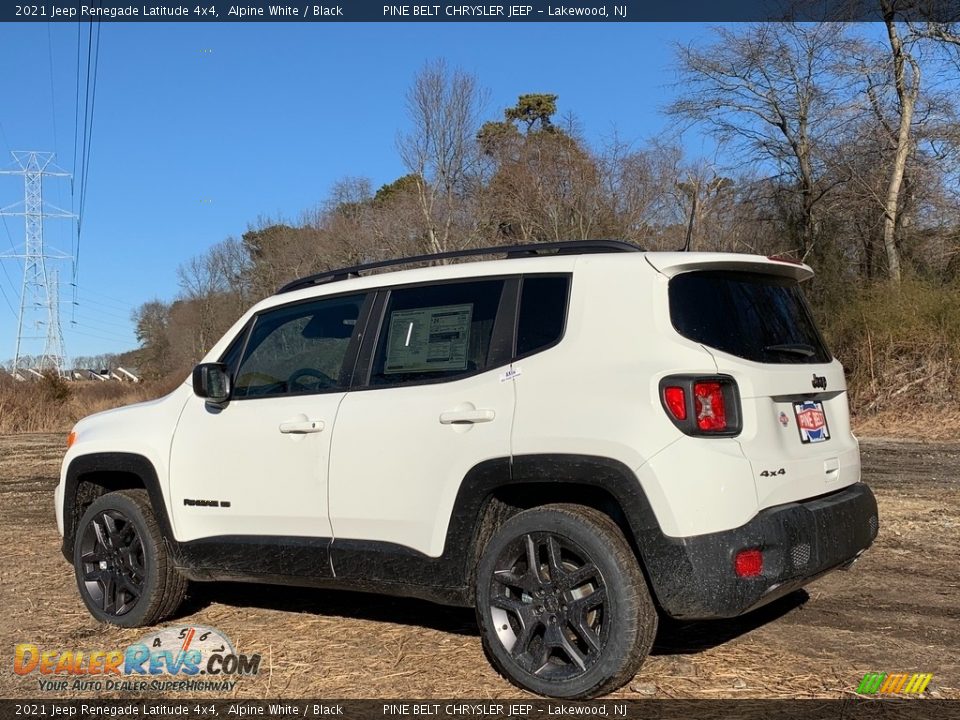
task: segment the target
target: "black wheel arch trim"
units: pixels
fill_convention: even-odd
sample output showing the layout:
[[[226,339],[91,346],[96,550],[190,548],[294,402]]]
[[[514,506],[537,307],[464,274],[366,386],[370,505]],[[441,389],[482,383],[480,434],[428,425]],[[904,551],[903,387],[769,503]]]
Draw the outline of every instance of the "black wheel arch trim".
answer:
[[[528,455],[490,459],[474,466],[462,480],[451,514],[441,557],[433,557],[397,543],[360,540],[251,536],[211,537],[184,543],[177,542],[155,468],[149,459],[136,453],[106,452],[77,456],[68,467],[63,499],[64,515],[63,555],[71,561],[77,516],[72,510],[81,478],[99,472],[121,472],[136,475],[146,489],[164,537],[179,566],[194,580],[231,579],[306,585],[330,585],[420,597],[447,604],[469,606],[472,602],[472,587],[483,515],[498,489],[532,483],[555,483],[559,486],[593,487],[611,494],[627,518],[633,540],[644,553],[642,538],[662,535],[651,508],[634,473],[623,463],[604,457],[568,454]],[[284,567],[271,571],[267,559],[285,558]],[[255,547],[259,552],[242,552]]]
[[[143,455],[123,452],[98,452],[78,456],[71,461],[66,473],[62,502],[64,527],[63,540],[61,551],[66,559],[72,563],[73,547],[79,516],[73,509],[76,502],[77,490],[84,476],[107,472],[115,472],[133,475],[139,478],[147,492],[155,515],[165,539],[171,549],[175,549],[176,545],[167,506],[164,500],[156,470],[152,462]]]
[[[628,525],[627,538],[640,553],[642,566],[646,564],[646,555],[657,552],[657,541],[663,534],[636,475],[625,464],[609,458],[575,454],[534,454],[487,460],[473,467],[464,478],[457,493],[448,526],[442,556],[435,558],[405,547],[389,543],[334,539],[331,544],[331,559],[337,578],[343,581],[407,584],[414,578],[460,600],[454,604],[471,605],[472,588],[482,531],[481,522],[489,504],[499,490],[531,483],[551,483],[559,488],[575,486],[607,492],[618,505]]]
[[[417,597],[445,604],[471,606],[477,561],[485,540],[501,520],[489,505],[498,494],[528,485],[555,485],[559,493],[545,493],[543,503],[556,502],[566,489],[603,491],[616,505],[612,510],[638,557],[655,603],[667,615],[684,618],[732,617],[774,598],[773,588],[785,591],[801,586],[826,571],[851,561],[871,544],[876,532],[877,503],[866,484],[856,483],[823,496],[765,509],[742,527],[701,536],[671,537],[663,533],[637,475],[621,462],[609,458],[575,454],[538,454],[490,459],[474,466],[462,480],[451,512],[442,555],[434,558],[409,547],[387,542],[316,537],[222,536],[181,543],[176,542],[155,469],[148,459],[138,454],[109,452],[78,456],[67,470],[64,497],[64,556],[71,560],[78,516],[72,510],[80,480],[85,474],[114,471],[136,474],[146,489],[165,540],[183,573],[194,580],[238,580],[362,590],[384,594]],[[804,535],[818,543],[828,534],[828,546],[837,546],[804,572],[782,573],[774,578],[739,579],[732,576],[731,553],[741,547],[782,545]],[[502,505],[509,512],[524,508]]]

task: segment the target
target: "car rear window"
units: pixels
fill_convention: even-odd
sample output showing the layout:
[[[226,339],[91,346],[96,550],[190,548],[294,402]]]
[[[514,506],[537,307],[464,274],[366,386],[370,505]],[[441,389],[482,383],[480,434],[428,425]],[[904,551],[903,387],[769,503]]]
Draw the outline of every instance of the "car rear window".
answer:
[[[671,280],[669,286],[670,309],[673,326],[682,336],[707,346],[751,361],[781,364],[829,363],[832,357],[817,329],[809,308],[797,282],[788,278],[757,273],[742,273],[711,271],[699,271],[678,275]]]

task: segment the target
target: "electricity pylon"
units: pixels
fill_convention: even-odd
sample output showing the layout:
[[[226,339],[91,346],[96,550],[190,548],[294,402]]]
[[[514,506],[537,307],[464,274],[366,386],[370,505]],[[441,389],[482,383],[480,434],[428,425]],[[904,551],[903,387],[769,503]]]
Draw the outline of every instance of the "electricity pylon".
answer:
[[[2,254],[0,258],[18,258],[23,260],[23,279],[21,292],[13,372],[18,373],[25,341],[45,340],[38,369],[62,373],[65,360],[65,351],[60,321],[59,294],[55,285],[59,275],[55,272],[48,274],[47,261],[70,259],[70,255],[46,247],[44,243],[44,219],[49,217],[74,218],[73,213],[43,202],[43,176],[70,177],[69,173],[53,164],[54,153],[34,151],[11,151],[19,170],[0,170],[0,174],[24,175],[24,198],[21,210],[17,210],[18,202],[0,209],[0,215],[24,216],[25,236],[23,253],[15,251]],[[47,332],[39,334],[44,325]]]

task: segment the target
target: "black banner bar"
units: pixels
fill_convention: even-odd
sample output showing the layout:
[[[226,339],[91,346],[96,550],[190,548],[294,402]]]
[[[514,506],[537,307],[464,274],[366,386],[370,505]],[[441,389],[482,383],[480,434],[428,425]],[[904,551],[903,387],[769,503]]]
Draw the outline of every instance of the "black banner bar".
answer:
[[[362,0],[299,0],[272,2],[253,0],[226,3],[219,0],[148,0],[144,2],[125,0],[41,0],[31,3],[1,3],[0,21],[53,22],[103,21],[112,22],[552,22],[608,22],[689,21],[712,22],[761,21],[877,21],[881,19],[879,0],[657,0],[612,0],[608,2],[584,0],[518,0],[501,4],[471,0],[456,3],[423,1],[418,3]],[[904,0],[897,3],[901,18],[947,22],[960,21],[960,0]]]
[[[354,720],[568,720],[574,718],[602,718],[610,720],[701,720],[728,718],[766,720],[866,720],[875,718],[887,720],[950,720],[960,717],[960,701],[924,699],[867,699],[852,697],[844,700],[610,700],[586,702],[547,701],[538,699],[486,700],[316,700],[308,699],[280,700],[164,699],[108,700],[0,700],[0,720],[206,720],[236,720],[292,718],[299,720],[329,720],[336,717]]]

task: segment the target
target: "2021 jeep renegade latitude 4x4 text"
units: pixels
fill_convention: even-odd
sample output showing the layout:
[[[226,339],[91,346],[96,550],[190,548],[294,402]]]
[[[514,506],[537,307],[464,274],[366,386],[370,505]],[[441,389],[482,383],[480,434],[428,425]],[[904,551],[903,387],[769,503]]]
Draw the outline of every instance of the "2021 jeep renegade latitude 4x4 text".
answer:
[[[232,580],[357,589],[475,607],[483,645],[493,665],[514,684],[547,696],[587,699],[616,689],[636,674],[653,642],[659,616],[702,619],[737,616],[850,563],[871,544],[878,530],[876,502],[861,478],[858,444],[851,432],[843,370],[825,347],[799,287],[813,272],[802,264],[750,255],[642,252],[622,242],[585,242],[461,252],[505,254],[507,258],[364,275],[384,263],[321,274],[292,283],[250,309],[208,353],[189,381],[164,398],[87,417],[75,426],[55,493],[64,556],[74,565],[81,598],[96,619],[123,626],[151,625],[175,613],[190,581]]]

